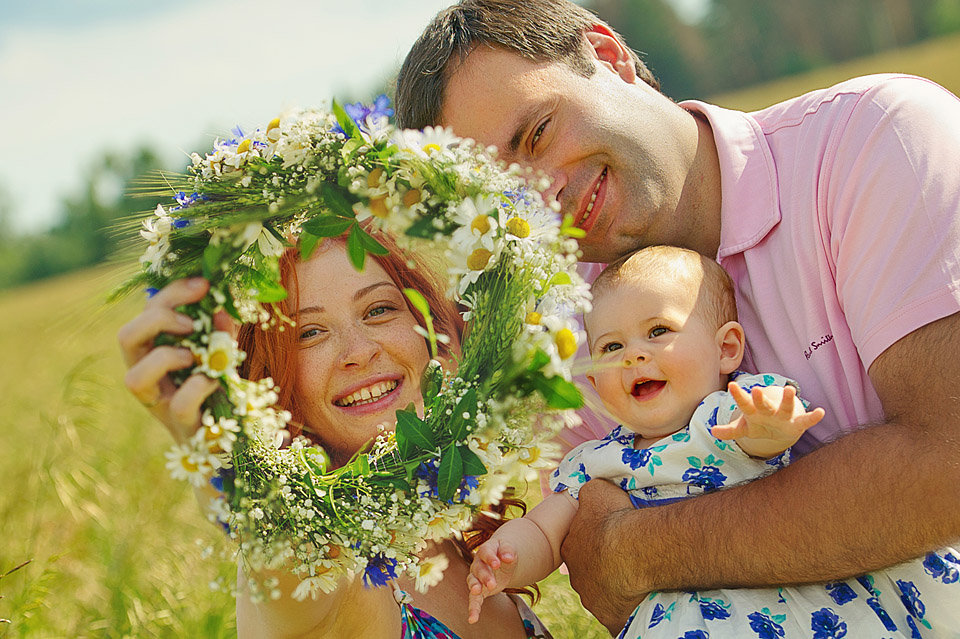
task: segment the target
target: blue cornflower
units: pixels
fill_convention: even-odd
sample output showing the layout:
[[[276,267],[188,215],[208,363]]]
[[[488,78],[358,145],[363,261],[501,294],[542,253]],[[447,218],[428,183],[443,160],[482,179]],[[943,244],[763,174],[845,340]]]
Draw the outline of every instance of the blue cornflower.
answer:
[[[857,595],[853,589],[845,582],[831,582],[824,585],[830,597],[839,605],[842,605],[857,598]]]
[[[364,571],[363,580],[364,586],[368,588],[372,586],[377,587],[384,586],[392,579],[398,578],[395,570],[397,563],[395,559],[385,557],[380,553],[369,560]]]
[[[714,490],[723,486],[724,482],[727,478],[716,466],[706,465],[698,469],[696,468],[690,468],[682,475],[682,480],[691,484],[691,485],[701,487],[705,492]]]
[[[838,639],[847,635],[847,625],[829,608],[823,608],[812,613],[811,618],[811,628],[814,632],[813,639]]]
[[[939,579],[944,584],[957,582],[960,575],[956,566],[948,564],[938,553],[930,553],[924,559],[923,564],[925,571],[935,579]],[[957,559],[948,552],[947,559]]]
[[[439,496],[438,481],[438,462],[434,458],[421,463],[414,472],[415,476],[424,480],[427,484],[428,489],[420,493],[420,496],[425,496],[437,498]]]
[[[925,606],[920,599],[920,593],[913,582],[902,580],[897,580],[896,583],[901,593],[900,599],[911,615],[919,619],[923,618],[925,614]]]
[[[344,110],[362,131],[369,133],[371,125],[376,126],[382,118],[389,118],[394,114],[394,110],[390,106],[390,100],[385,94],[381,94],[374,99],[374,103],[368,106],[360,102],[349,104],[344,104]],[[347,135],[337,123],[331,130],[344,135]]]
[[[146,294],[148,298],[151,298],[159,292],[159,289],[158,289],[154,287],[147,287],[145,290]]]
[[[179,191],[173,198],[177,202],[177,206],[170,209],[172,211],[185,209],[200,201],[207,200],[206,196],[194,192],[190,195],[186,195],[183,191]],[[173,225],[177,228],[182,228],[182,226],[176,226],[179,220],[175,220]],[[188,219],[184,225],[189,224]]]
[[[785,633],[783,627],[777,623],[769,616],[761,612],[752,612],[748,617],[751,629],[758,634],[759,639],[775,639],[778,637],[784,637]]]

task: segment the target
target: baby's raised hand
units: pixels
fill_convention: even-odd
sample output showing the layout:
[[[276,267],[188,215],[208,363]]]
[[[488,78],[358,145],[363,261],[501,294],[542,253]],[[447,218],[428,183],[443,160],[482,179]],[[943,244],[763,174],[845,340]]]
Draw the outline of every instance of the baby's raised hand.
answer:
[[[474,623],[478,621],[483,600],[488,597],[501,592],[508,584],[516,568],[517,562],[517,553],[509,541],[493,538],[481,545],[476,552],[467,577],[468,597],[468,623]]]
[[[808,412],[797,398],[794,386],[754,387],[749,394],[733,381],[727,386],[738,407],[740,415],[728,424],[715,426],[710,430],[715,438],[723,440],[736,439],[748,453],[760,457],[777,454],[795,443],[805,431],[820,421],[826,413],[820,407]],[[743,446],[744,440],[750,440],[754,445]]]

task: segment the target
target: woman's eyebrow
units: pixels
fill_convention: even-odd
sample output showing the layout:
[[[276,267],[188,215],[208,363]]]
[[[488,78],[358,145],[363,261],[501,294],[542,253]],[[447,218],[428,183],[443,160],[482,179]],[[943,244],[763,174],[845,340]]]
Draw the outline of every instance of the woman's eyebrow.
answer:
[[[384,286],[396,288],[396,284],[392,281],[387,280],[378,282],[362,288],[358,289],[353,296],[353,301],[357,301],[372,291]],[[296,312],[300,315],[311,313],[323,313],[324,307],[315,305],[302,308]]]

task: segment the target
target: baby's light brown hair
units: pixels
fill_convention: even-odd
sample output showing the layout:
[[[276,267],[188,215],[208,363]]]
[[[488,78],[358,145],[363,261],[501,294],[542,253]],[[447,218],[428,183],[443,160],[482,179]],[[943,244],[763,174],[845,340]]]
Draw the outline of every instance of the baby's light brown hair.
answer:
[[[644,248],[627,255],[608,265],[595,280],[591,286],[593,297],[597,299],[610,289],[633,280],[645,279],[653,275],[684,280],[691,286],[700,285],[698,300],[698,312],[704,313],[703,317],[713,322],[718,329],[728,322],[737,320],[737,310],[733,283],[728,273],[716,262],[694,251],[672,246],[659,245]]]

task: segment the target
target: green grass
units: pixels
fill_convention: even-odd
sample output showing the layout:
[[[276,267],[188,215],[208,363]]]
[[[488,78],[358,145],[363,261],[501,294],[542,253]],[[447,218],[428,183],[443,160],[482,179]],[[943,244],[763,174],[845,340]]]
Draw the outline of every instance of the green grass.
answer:
[[[96,269],[0,293],[0,313],[4,328],[0,334],[2,406],[0,434],[0,576],[29,559],[29,565],[0,578],[0,619],[0,638],[167,637],[235,637],[234,601],[228,593],[212,591],[208,584],[219,577],[231,581],[234,575],[227,563],[203,557],[206,547],[217,553],[229,551],[229,542],[201,516],[188,485],[170,479],[163,465],[170,438],[125,391],[122,381],[124,370],[115,336],[119,327],[138,312],[143,301],[134,298],[105,309],[105,293],[120,279],[116,269]],[[536,607],[560,638],[608,636],[582,608],[563,575],[555,575],[543,586],[544,600]]]
[[[0,638],[167,637],[234,637],[234,604],[230,595],[208,588],[215,578],[233,579],[229,566],[203,557],[205,548],[228,552],[228,542],[200,516],[191,491],[166,475],[163,453],[170,443],[167,435],[122,388],[123,367],[115,340],[117,329],[140,309],[141,300],[132,299],[105,310],[101,300],[120,276],[113,269],[96,269],[0,293],[0,347],[4,365],[0,367],[0,612]],[[905,71],[933,78],[956,93],[960,90],[959,35],[712,98],[719,105],[750,110],[860,74],[884,71]],[[559,639],[609,636],[584,610],[564,577],[556,573],[541,586],[545,597],[536,609]],[[31,563],[10,574],[2,575],[29,559]]]

